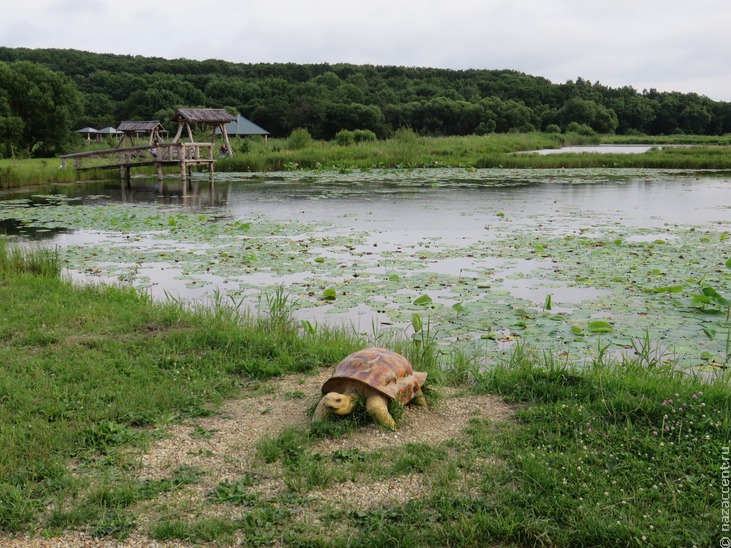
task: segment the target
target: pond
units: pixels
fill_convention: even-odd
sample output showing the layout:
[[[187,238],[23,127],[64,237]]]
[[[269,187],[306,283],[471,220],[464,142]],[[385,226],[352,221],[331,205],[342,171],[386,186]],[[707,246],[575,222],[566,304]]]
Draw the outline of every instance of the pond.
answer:
[[[491,356],[519,342],[581,362],[606,344],[616,351],[633,352],[648,336],[655,351],[677,364],[711,368],[727,359],[726,295],[731,295],[728,238],[731,227],[731,192],[728,174],[710,172],[617,170],[492,170],[432,169],[353,172],[287,172],[263,174],[217,174],[212,186],[205,177],[195,178],[184,194],[179,179],[134,178],[129,188],[114,180],[0,194],[0,228],[17,241],[57,247],[68,275],[81,283],[100,280],[142,287],[155,297],[206,303],[216,299],[255,308],[281,285],[289,295],[297,318],[313,329],[319,324],[343,325],[375,338],[380,332],[413,337],[415,315],[444,346],[464,345]]]

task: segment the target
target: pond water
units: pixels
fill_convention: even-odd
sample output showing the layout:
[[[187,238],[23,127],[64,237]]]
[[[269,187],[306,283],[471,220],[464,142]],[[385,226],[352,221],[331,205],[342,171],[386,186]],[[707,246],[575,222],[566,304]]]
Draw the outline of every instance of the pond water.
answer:
[[[346,325],[366,335],[389,329],[410,337],[414,313],[429,323],[442,345],[469,344],[498,353],[518,339],[577,358],[593,351],[600,337],[619,348],[630,348],[648,332],[661,349],[696,365],[725,358],[723,327],[719,322],[719,302],[710,302],[701,310],[695,299],[704,284],[731,296],[726,235],[731,228],[731,192],[728,174],[673,171],[601,170],[436,170],[335,172],[288,172],[264,174],[217,174],[212,186],[205,177],[195,177],[185,193],[178,179],[132,179],[131,188],[112,180],[0,194],[0,228],[17,241],[57,247],[71,278],[83,282],[99,280],[136,285],[157,297],[201,301],[214,297],[256,308],[263,297],[282,285],[289,294],[299,321]]]
[[[606,144],[602,145],[584,145],[563,147],[558,149],[542,149],[529,152],[545,155],[563,153],[577,153],[632,154],[639,154],[647,152],[653,149],[662,149],[664,146],[656,145],[613,145]]]

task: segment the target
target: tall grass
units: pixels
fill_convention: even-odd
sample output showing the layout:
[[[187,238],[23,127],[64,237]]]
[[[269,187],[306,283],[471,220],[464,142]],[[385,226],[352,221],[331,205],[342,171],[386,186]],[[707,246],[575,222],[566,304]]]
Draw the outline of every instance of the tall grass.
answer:
[[[482,154],[489,153],[503,154],[521,150],[557,147],[584,137],[538,133],[458,137],[422,137],[409,130],[404,129],[397,132],[392,138],[380,141],[367,141],[345,146],[332,142],[314,141],[308,146],[295,150],[288,149],[286,140],[272,139],[266,142],[255,140],[234,141],[235,157],[217,161],[215,170],[232,172],[338,168],[379,168],[473,166]]]
[[[0,159],[0,189],[16,188],[21,186],[42,185],[53,183],[68,183],[76,180],[77,175],[73,167],[61,168],[61,163],[59,159]]]
[[[59,275],[61,270],[60,263],[57,251],[44,248],[31,249],[15,246],[9,246],[5,238],[0,237],[0,272],[8,275],[31,274],[46,277],[54,277]]]
[[[586,136],[575,133],[562,134],[534,132],[521,134],[515,133],[457,137],[423,137],[403,128],[391,138],[379,141],[366,141],[344,146],[336,142],[314,141],[306,142],[293,149],[288,139],[271,139],[264,141],[258,138],[234,139],[232,143],[236,156],[216,159],[215,170],[221,172],[259,172],[307,169],[311,170],[332,169],[345,171],[351,169],[460,167],[481,168],[505,167],[510,168],[574,168],[589,167],[728,169],[731,162],[728,155],[731,137],[685,136]],[[72,167],[60,169],[60,160],[0,160],[0,188],[9,188],[86,180],[118,176],[113,170],[95,170],[76,173]],[[607,143],[693,144],[698,146],[688,150],[667,148],[646,154],[574,154],[548,155],[512,154],[516,152],[576,145],[597,144]],[[155,175],[154,167],[138,168],[137,173]],[[105,146],[94,144],[92,148]]]

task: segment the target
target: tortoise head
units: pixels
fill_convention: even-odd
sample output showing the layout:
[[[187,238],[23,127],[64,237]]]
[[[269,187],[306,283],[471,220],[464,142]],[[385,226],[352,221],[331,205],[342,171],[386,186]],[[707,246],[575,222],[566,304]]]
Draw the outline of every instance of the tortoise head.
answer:
[[[329,413],[340,415],[345,415],[353,412],[357,403],[357,398],[355,394],[347,393],[331,392],[323,396],[322,401],[325,407],[328,409]]]
[[[353,412],[358,402],[357,394],[349,393],[329,392],[322,397],[315,411],[313,419],[316,422],[323,419],[331,414],[342,415],[346,415]]]

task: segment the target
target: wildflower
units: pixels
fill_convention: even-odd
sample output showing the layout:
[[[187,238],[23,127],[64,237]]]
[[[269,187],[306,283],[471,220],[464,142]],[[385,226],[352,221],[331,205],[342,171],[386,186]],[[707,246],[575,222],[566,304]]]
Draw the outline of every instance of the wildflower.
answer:
[[[658,435],[658,432],[657,431],[653,431],[653,435],[656,436]]]
[[[697,395],[695,394],[693,394],[692,397],[693,399],[697,399]]]
[[[702,391],[698,391],[698,396],[702,396],[703,394],[703,392]]]
[[[678,398],[679,396],[678,392],[677,394],[676,392],[675,397]]]

